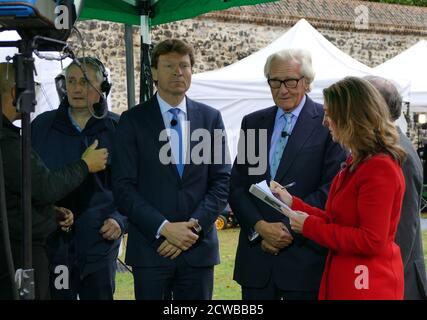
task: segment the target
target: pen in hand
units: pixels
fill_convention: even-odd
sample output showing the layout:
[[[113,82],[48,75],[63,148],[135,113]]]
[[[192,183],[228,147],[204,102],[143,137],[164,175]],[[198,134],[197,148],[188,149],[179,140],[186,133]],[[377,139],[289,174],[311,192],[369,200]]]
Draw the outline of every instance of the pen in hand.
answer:
[[[282,190],[286,188],[289,188],[297,184],[295,183],[297,182],[292,182],[280,188]]]

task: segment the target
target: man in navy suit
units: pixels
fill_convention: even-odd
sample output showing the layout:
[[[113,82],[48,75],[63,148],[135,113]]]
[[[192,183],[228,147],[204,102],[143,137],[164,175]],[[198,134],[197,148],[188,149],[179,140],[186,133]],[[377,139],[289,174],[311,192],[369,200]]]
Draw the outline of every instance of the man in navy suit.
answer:
[[[424,259],[420,215],[420,203],[422,195],[423,183],[423,170],[421,161],[409,138],[397,127],[400,138],[400,143],[406,152],[407,156],[402,168],[404,175],[406,188],[402,205],[401,215],[395,239],[400,248],[403,262],[404,270],[405,300],[427,300],[427,282]],[[389,80],[376,76],[369,76],[364,78],[369,81],[381,94],[389,107],[390,115],[393,122],[397,121],[401,115],[402,109],[402,98],[394,84]]]
[[[242,124],[242,132],[237,159],[233,167],[229,203],[241,226],[234,273],[234,278],[242,287],[242,299],[316,299],[324,266],[327,250],[312,242],[292,232],[287,218],[251,195],[248,190],[252,184],[265,180],[274,180],[283,185],[296,182],[288,191],[314,206],[324,208],[331,181],[340,168],[340,164],[345,160],[346,155],[339,145],[333,142],[328,130],[322,124],[324,114],[322,105],[314,102],[306,95],[314,78],[310,55],[307,51],[298,49],[288,49],[271,55],[267,60],[264,71],[270,87],[275,106],[252,113],[244,117]],[[252,148],[254,153],[260,157],[261,163],[255,164],[248,159],[249,151],[244,155],[239,154],[243,151]],[[249,131],[255,132],[256,140],[251,142]],[[260,171],[256,168],[266,168]]]
[[[165,40],[155,47],[152,54],[152,74],[157,87],[157,93],[153,98],[123,113],[120,120],[114,146],[113,175],[114,193],[119,209],[129,218],[129,232],[125,262],[133,267],[135,299],[212,299],[214,265],[219,263],[218,240],[214,222],[226,205],[229,190],[230,166],[226,159],[227,147],[223,134],[224,125],[219,111],[190,99],[185,94],[190,86],[194,57],[192,48],[181,40]]]

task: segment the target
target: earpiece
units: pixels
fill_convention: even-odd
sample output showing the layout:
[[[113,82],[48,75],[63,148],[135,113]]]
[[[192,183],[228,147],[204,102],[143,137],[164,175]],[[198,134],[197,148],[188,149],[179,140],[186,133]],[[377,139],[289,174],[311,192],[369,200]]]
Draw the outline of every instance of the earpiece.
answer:
[[[83,58],[78,58],[79,61],[83,66],[85,63],[90,64],[95,66],[99,69],[103,76],[103,80],[101,84],[101,91],[106,94],[104,95],[107,97],[111,89],[112,85],[110,81],[108,79],[108,74],[106,69],[103,63],[98,59],[94,57],[85,57]]]

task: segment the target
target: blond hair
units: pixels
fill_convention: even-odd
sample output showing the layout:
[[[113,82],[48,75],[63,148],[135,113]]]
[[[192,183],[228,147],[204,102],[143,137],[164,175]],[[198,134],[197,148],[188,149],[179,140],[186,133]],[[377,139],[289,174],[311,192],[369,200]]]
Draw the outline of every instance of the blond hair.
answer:
[[[351,169],[354,170],[359,163],[365,159],[376,154],[383,153],[389,155],[401,165],[407,153],[399,146],[399,137],[395,125],[391,122],[388,108],[384,99],[375,87],[367,81],[356,77],[348,77],[340,81],[323,90],[324,100],[327,110],[328,116],[334,123],[336,127],[334,135],[338,142],[347,148],[351,150],[353,158]]]

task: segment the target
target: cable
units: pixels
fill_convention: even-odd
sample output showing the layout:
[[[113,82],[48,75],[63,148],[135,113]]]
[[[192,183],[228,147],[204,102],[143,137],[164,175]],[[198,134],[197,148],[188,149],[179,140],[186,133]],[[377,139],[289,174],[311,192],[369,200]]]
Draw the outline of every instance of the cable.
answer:
[[[131,269],[119,258],[117,258],[118,261],[126,270],[132,274],[133,273],[132,269]]]
[[[49,106],[50,110],[53,110],[54,108],[51,102],[50,101],[45,89],[42,83],[40,85],[40,89],[47,102]]]
[[[76,33],[78,38],[79,38],[82,48],[83,56],[83,62],[84,60],[83,66],[74,55],[71,57],[73,61],[81,70],[85,79],[87,84],[88,84],[93,88],[95,89],[102,99],[107,100],[107,97],[104,96],[103,92],[96,87],[94,85],[90,80],[87,73],[87,65],[85,51],[84,41],[82,36],[79,30],[74,26],[73,25],[73,29]],[[92,106],[88,105],[88,109],[92,116],[95,118],[99,120],[103,119],[107,116],[108,112],[108,107],[104,108],[103,114],[100,116],[95,115],[95,111]],[[86,99],[88,100],[88,93]]]
[[[89,85],[93,88],[95,89],[102,99],[106,100],[106,98],[102,92],[95,86],[89,78],[87,72],[87,63],[85,59],[82,65],[78,60],[79,59],[74,58],[73,60],[76,65],[81,69],[84,77],[86,81],[86,85],[89,86]],[[108,108],[104,108],[104,110],[102,116],[97,116],[94,111],[93,106],[88,105],[89,112],[90,112],[93,117],[100,120],[105,118],[107,116],[108,112]],[[87,101],[88,99],[88,92],[87,94]]]

